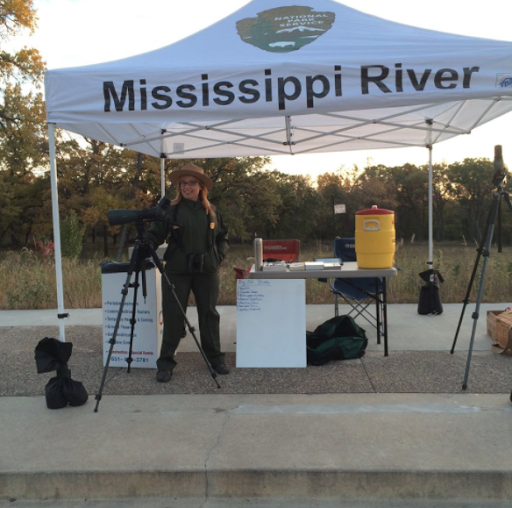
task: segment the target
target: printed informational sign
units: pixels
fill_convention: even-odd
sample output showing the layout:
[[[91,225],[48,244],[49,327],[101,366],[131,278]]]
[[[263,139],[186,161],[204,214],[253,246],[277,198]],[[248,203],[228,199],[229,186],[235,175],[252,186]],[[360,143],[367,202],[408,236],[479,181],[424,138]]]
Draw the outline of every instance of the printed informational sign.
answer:
[[[161,306],[161,295],[160,272],[155,269],[146,269],[146,283],[147,297],[145,302],[143,296],[142,285],[139,286],[134,317],[135,321],[132,346],[132,357],[131,368],[156,368],[156,361],[159,355],[163,328]],[[122,290],[126,281],[127,273],[102,273],[103,324],[103,362],[105,366],[110,348],[110,341],[113,336],[122,298]],[[129,355],[134,289],[130,287],[125,302],[121,316],[115,343],[109,365],[113,367],[128,367],[127,359]],[[135,274],[132,274],[131,283],[135,281]],[[139,284],[141,284],[142,274],[139,274]]]
[[[339,214],[346,213],[346,205],[344,204],[335,204],[334,207],[334,212],[335,214]]]
[[[306,322],[305,279],[291,280],[244,279],[237,281],[237,338],[236,367],[306,367]]]

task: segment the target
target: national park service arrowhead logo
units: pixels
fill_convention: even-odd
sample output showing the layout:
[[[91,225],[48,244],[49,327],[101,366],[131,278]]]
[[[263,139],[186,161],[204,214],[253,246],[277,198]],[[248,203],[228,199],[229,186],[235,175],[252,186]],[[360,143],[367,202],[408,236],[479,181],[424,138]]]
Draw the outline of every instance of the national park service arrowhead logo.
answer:
[[[335,13],[326,11],[322,12],[313,11],[312,7],[296,6],[286,6],[267,10],[259,13],[257,18],[247,18],[237,22],[237,30],[242,41],[269,52],[285,53],[298,50],[304,46],[313,42],[329,30],[333,25],[335,18]]]

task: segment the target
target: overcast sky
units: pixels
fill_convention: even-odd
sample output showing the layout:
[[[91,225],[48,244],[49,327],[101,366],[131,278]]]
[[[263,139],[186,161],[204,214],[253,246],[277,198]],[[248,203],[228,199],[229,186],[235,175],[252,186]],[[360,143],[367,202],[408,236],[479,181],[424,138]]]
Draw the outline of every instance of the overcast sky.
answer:
[[[247,4],[246,0],[33,0],[39,19],[37,31],[26,43],[39,50],[50,69],[85,65],[119,59],[165,46],[194,33],[221,19]],[[451,0],[344,0],[344,4],[364,12],[401,23],[451,33],[512,41],[511,19],[512,4],[505,0],[486,0],[482,2]],[[309,173],[314,178],[320,173],[337,170],[341,165],[349,168],[354,164],[364,167],[367,159],[390,166],[407,162],[422,164],[428,163],[428,151],[423,148],[408,148],[357,152],[273,157],[273,167],[288,173]],[[467,157],[494,157],[494,145],[501,144],[505,161],[512,167],[512,113],[476,129],[472,133],[434,146],[434,162],[446,162],[460,161]]]

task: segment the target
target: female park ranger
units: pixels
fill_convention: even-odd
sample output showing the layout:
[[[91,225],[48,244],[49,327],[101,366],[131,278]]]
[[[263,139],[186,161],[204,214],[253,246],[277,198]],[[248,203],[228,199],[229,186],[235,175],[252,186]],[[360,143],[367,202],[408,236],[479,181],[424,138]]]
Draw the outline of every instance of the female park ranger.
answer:
[[[226,255],[229,245],[226,227],[219,212],[209,202],[207,197],[214,184],[204,173],[203,169],[190,163],[179,170],[173,171],[170,175],[170,180],[178,189],[177,195],[166,212],[164,220],[152,222],[147,232],[147,236],[154,250],[167,239],[168,246],[164,256],[165,270],[173,286],[183,309],[186,310],[191,290],[197,306],[201,346],[213,369],[219,374],[229,374],[220,345],[219,323],[220,317],[216,309],[219,287],[219,267]],[[172,370],[176,365],[174,354],[179,344],[183,329],[183,315],[168,285],[165,282],[162,286],[162,296],[164,329],[160,355],[157,361],[157,381],[163,383],[171,381]]]

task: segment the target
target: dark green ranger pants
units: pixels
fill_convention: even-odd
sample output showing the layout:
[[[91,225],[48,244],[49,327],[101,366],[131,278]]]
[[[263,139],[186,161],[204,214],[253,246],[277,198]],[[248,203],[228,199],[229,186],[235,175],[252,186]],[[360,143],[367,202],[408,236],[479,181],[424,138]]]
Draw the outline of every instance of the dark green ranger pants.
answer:
[[[219,286],[219,274],[168,274],[170,281],[174,285],[176,294],[182,307],[186,312],[190,290],[194,294],[198,315],[200,342],[206,356],[212,365],[224,362],[224,355],[221,351],[220,344],[220,333],[219,329],[220,317],[216,309]],[[157,370],[172,370],[176,365],[174,354],[179,344],[182,333],[184,318],[173,294],[164,278],[162,278],[162,305],[164,328],[160,356],[157,362]]]

